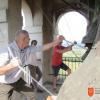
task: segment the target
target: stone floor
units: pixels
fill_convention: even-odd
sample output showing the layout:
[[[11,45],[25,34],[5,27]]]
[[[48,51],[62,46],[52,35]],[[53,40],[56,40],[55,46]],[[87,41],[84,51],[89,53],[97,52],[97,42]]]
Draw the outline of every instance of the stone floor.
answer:
[[[37,99],[35,100],[46,100],[46,99],[50,94],[45,91],[42,93],[37,92],[37,98],[36,96]],[[51,84],[45,84],[44,87],[50,91],[53,95],[57,95],[59,91],[59,89],[61,85],[58,84],[57,87],[57,91],[55,91],[57,92],[53,91],[52,86]]]

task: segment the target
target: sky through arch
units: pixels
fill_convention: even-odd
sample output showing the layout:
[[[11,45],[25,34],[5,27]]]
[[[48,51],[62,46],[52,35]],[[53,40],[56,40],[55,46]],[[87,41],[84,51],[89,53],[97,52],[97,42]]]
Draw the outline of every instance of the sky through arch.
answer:
[[[70,41],[71,42],[77,41],[77,42],[81,43],[82,39],[86,34],[87,22],[87,20],[84,16],[77,12],[73,11],[65,13],[59,20],[58,23],[58,34],[60,34],[64,36],[66,40]]]

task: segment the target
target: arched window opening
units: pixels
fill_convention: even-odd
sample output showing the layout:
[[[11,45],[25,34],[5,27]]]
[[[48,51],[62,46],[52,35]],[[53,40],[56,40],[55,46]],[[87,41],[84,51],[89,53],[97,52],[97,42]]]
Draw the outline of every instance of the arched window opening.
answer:
[[[33,23],[32,14],[30,9],[28,5],[25,0],[22,0],[22,7],[21,11],[23,19],[23,24],[22,29],[24,29],[29,30],[32,26],[33,28]]]
[[[62,16],[60,18],[58,22],[58,30],[59,34],[60,34],[64,35],[67,40],[72,42],[76,40],[76,41],[81,42],[82,38],[86,35],[87,21],[87,20],[84,16],[77,12],[73,11],[66,13]]]
[[[70,11],[72,12],[68,12],[64,14],[64,15],[59,18],[58,23],[58,34],[60,34],[64,36],[66,40],[66,41],[65,40],[63,44],[67,45],[66,44],[66,42],[67,40],[67,44],[69,42],[73,43],[75,40],[79,45],[80,47],[78,48],[81,48],[81,45],[83,45],[81,42],[83,37],[86,35],[87,26],[87,22],[88,22],[86,18],[81,14],[75,11]]]
[[[72,70],[73,73],[78,67],[81,62],[82,64],[82,60],[81,58],[86,51],[87,50],[81,47],[84,47],[84,44],[81,43],[82,39],[86,34],[88,21],[83,15],[78,12],[74,11],[69,11],[71,12],[68,12],[59,17],[58,24],[57,22],[58,28],[58,34],[63,35],[65,38],[65,40],[64,40],[62,45],[67,46],[71,44],[75,41],[78,43],[72,48],[72,51],[64,53],[63,58],[64,58],[63,60]],[[60,73],[61,75],[61,70]]]

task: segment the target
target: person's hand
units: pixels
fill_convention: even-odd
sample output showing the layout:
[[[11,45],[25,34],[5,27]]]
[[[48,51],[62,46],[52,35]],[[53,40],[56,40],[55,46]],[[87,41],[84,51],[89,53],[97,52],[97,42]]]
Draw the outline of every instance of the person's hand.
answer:
[[[21,61],[16,57],[15,57],[11,59],[10,63],[12,67],[18,67],[21,63]]]
[[[63,35],[60,35],[56,37],[58,38],[58,39],[62,41],[63,40],[65,39]]]
[[[65,39],[63,35],[59,35],[58,37],[57,35],[57,39],[60,41],[58,42],[61,42]]]
[[[68,46],[68,51],[71,51],[73,46],[75,45],[73,43],[72,45]]]
[[[65,39],[64,36],[60,35],[58,36],[57,36],[56,40],[54,42],[54,46],[58,45],[60,43]]]

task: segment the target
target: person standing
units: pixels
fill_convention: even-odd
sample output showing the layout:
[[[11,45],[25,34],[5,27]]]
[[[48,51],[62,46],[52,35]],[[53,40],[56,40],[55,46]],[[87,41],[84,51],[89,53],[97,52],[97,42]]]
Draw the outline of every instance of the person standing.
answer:
[[[36,53],[35,53],[31,55],[30,59],[32,63],[31,64],[29,67],[31,75],[39,82],[42,76],[42,73],[38,65],[37,57]],[[32,80],[31,84],[32,88],[36,88],[37,93],[38,92],[41,92],[42,94],[43,90],[41,89],[40,88],[37,83]],[[32,40],[31,42],[31,46],[35,48],[37,47],[37,40]]]
[[[55,91],[57,88],[56,83],[57,85],[57,77],[60,69],[61,69],[65,70],[68,74],[69,76],[71,74],[71,70],[67,65],[63,63],[62,58],[62,54],[64,53],[72,50],[72,46],[74,45],[71,45],[67,47],[65,47],[61,45],[63,43],[61,42],[53,48],[52,61],[53,77],[53,90]],[[61,35],[60,35],[56,37],[59,38],[63,38],[61,37],[65,38]]]
[[[18,100],[19,97],[21,94],[25,95],[28,99],[29,100],[35,100],[35,95],[34,90],[26,83],[27,82],[23,80],[23,77],[22,79],[24,73],[23,72],[20,68],[20,67],[24,68],[24,66],[30,64],[28,60],[29,60],[29,58],[30,54],[35,53],[40,51],[44,51],[49,49],[56,45],[63,40],[63,38],[54,40],[53,42],[45,44],[45,45],[37,47],[38,48],[35,48],[31,46],[29,46],[29,40],[30,42],[29,33],[25,30],[20,30],[16,33],[15,38],[15,40],[11,43],[9,44],[7,48],[7,52],[5,53],[0,54],[0,99],[3,100]],[[19,100],[23,100],[22,98],[20,99]],[[17,97],[16,95],[17,92]]]

